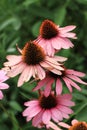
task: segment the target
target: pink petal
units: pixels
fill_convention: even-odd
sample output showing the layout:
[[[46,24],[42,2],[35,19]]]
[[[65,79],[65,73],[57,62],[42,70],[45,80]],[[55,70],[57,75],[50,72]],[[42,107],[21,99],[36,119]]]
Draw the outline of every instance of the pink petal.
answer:
[[[26,64],[22,63],[20,63],[16,65],[12,67],[12,69],[6,74],[10,77],[14,77],[23,71],[26,66]]]
[[[67,99],[58,99],[58,103],[59,105],[70,106],[74,106],[75,104],[75,103]]]
[[[5,83],[0,83],[0,89],[8,89],[9,87],[9,85]]]
[[[25,78],[25,82],[29,81],[33,74],[33,67],[31,66],[27,66],[29,67],[25,70],[27,71],[26,74]]]
[[[51,56],[54,54],[54,51],[51,44],[49,44],[49,41],[46,45],[46,50],[48,55]]]
[[[62,67],[57,64],[54,64],[48,61],[45,62],[49,64],[49,66],[51,66],[55,69],[60,70],[64,70]]]
[[[46,87],[44,93],[45,96],[48,97],[51,91],[51,85],[53,84],[54,80],[55,79],[51,79],[46,85]]]
[[[29,78],[29,81],[32,75],[32,68],[28,66],[27,65],[21,74],[18,81],[18,87],[22,86],[24,82],[26,82]]]
[[[0,70],[0,82],[4,82],[5,81],[9,78],[6,74],[7,72],[3,70]]]
[[[58,98],[71,100],[72,99],[72,95],[70,94],[64,94],[62,95],[58,95]]]
[[[57,108],[62,112],[66,113],[67,114],[72,114],[73,112],[70,108],[65,106],[59,105]]]
[[[65,27],[59,28],[60,33],[65,33],[71,31],[77,27],[74,25],[70,25]]]
[[[57,108],[53,108],[52,110],[51,108],[52,118],[55,122],[57,122],[63,120],[62,114]]]
[[[78,123],[78,120],[74,119],[73,119],[71,123],[73,125],[76,123]]]
[[[65,80],[64,81],[70,92],[72,92],[72,86],[71,86],[69,81],[68,78],[65,77],[61,79]]]
[[[23,104],[26,106],[31,106],[38,105],[39,104],[38,100],[31,100],[33,101],[28,101]]]
[[[41,80],[44,79],[46,74],[44,70],[43,71],[43,67],[42,69],[39,65],[36,66],[37,70],[37,74],[40,80],[41,78]]]
[[[48,70],[55,74],[60,75],[62,74],[62,72],[56,69],[50,69],[52,70]]]
[[[76,71],[71,69],[67,69],[69,70],[66,70],[66,73],[71,75],[71,74],[75,75],[79,77],[84,77],[85,75],[85,73]]]
[[[78,77],[74,75],[67,75],[67,77],[68,77],[82,84],[83,84],[87,85],[87,83],[83,81]]]
[[[55,39],[52,40],[52,45],[54,49],[60,50],[62,48],[61,44],[60,39],[55,38]]]
[[[42,87],[47,84],[48,81],[49,83],[50,79],[51,78],[44,78],[43,80],[39,81],[37,86],[33,89],[35,91],[41,88]]]
[[[33,117],[26,117],[26,121],[29,122],[32,118]]]
[[[69,115],[63,112],[61,112],[63,117],[63,118],[68,119],[69,119]]]
[[[9,54],[6,58],[10,61],[4,63],[4,66],[12,66],[17,64],[22,61],[22,56],[10,55]]]
[[[72,48],[74,46],[71,41],[67,38],[61,37],[62,41],[63,40],[62,44],[62,48],[67,49],[71,47]]]
[[[57,125],[50,121],[47,125],[49,127],[53,129],[54,130],[63,130],[61,129],[57,126]]]
[[[58,125],[62,127],[70,129],[69,128],[71,127],[69,125],[63,122],[59,122]]]
[[[33,117],[38,114],[41,110],[41,108],[40,107],[36,105],[35,107],[35,105],[27,108],[26,108],[22,114],[24,115],[22,116],[29,116],[30,118]]]
[[[47,68],[51,69],[53,67],[49,66],[49,64],[45,62],[41,62],[40,65],[44,68],[49,69]]]
[[[42,123],[42,116],[44,111],[41,111],[33,118],[32,123],[33,126],[36,127],[41,123]]]
[[[44,114],[43,112],[42,120],[44,124],[46,124],[50,121],[51,117],[51,113],[50,110],[45,110]]]
[[[81,88],[74,82],[70,79],[68,79],[68,80],[72,86],[76,88],[77,90],[81,91]]]
[[[60,79],[57,79],[56,84],[56,91],[57,95],[60,95],[62,92],[62,83]]]
[[[46,56],[46,61],[52,64],[57,65],[62,65],[56,61],[54,57],[53,58],[48,56]]]
[[[65,37],[69,38],[76,39],[76,34],[74,33],[70,33],[72,32],[68,33],[60,34],[61,37]]]
[[[68,59],[66,57],[58,56],[54,56],[54,60],[62,62],[66,61]]]
[[[3,94],[1,90],[0,93],[0,101],[3,97]]]

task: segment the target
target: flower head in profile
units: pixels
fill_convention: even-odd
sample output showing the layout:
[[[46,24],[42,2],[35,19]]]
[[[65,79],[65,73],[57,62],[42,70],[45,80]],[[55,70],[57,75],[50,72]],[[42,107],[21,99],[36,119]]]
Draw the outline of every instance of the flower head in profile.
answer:
[[[18,86],[20,86],[25,82],[29,81],[32,76],[33,76],[33,78],[42,80],[43,79],[45,78],[45,69],[46,69],[53,72],[53,73],[57,73],[59,76],[61,73],[61,71],[59,71],[64,69],[60,66],[62,62],[66,60],[68,58],[53,56],[55,57],[50,57],[46,55],[43,48],[39,45],[32,41],[31,41],[27,43],[26,43],[23,49],[22,50],[17,47],[18,51],[22,54],[20,55],[9,55],[8,54],[7,59],[9,61],[4,63],[5,68],[7,65],[10,69],[10,71],[6,74],[10,77],[13,77],[21,73],[21,74],[18,81]]]
[[[23,112],[23,116],[26,116],[27,117],[26,120],[29,121],[33,118],[32,122],[33,126],[38,127],[38,125],[43,124],[48,124],[50,120],[53,120],[54,122],[58,122],[62,120],[64,119],[62,118],[67,118],[65,119],[69,118],[69,114],[73,113],[72,109],[69,107],[74,106],[74,102],[71,101],[72,97],[71,94],[65,94],[56,96],[53,92],[51,93],[49,93],[51,94],[47,97],[46,98],[43,91],[41,91],[41,95],[40,95],[39,99],[32,100],[24,103],[25,107],[26,105],[27,107]]]
[[[64,27],[60,27],[51,21],[49,20],[44,20],[41,25],[40,28],[40,34],[36,40],[38,41],[38,45],[39,43],[45,50],[47,54],[48,55],[53,56],[55,52],[55,50],[59,51],[59,50],[63,48],[63,49],[67,49],[71,47],[72,48],[74,46],[70,40],[69,39],[69,38],[76,39],[76,34],[71,32],[69,32],[76,28],[76,26],[72,25]]]
[[[6,81],[9,77],[6,76],[6,71],[2,70],[0,70],[0,100],[3,98],[3,94],[1,90],[8,89],[9,87],[9,85],[3,82]]]
[[[80,77],[84,77],[86,75],[84,73],[76,71],[71,69],[66,69],[64,66],[64,71],[62,71],[62,75],[57,75],[51,72],[48,72],[46,77],[42,80],[38,82],[37,86],[33,89],[34,91],[39,89],[43,87],[44,85],[45,89],[45,96],[48,96],[51,90],[51,87],[54,82],[56,82],[56,93],[59,94],[62,92],[62,87],[63,89],[62,85],[62,82],[63,80],[70,92],[72,92],[72,86],[76,88],[76,89],[80,91],[82,89],[77,85],[78,84],[74,82],[76,82],[86,85],[87,85],[87,83],[81,80]]]
[[[58,125],[68,129],[69,130],[87,130],[87,123],[84,121],[79,121],[75,119],[73,119],[71,123],[71,125],[69,125],[63,122],[59,122]]]

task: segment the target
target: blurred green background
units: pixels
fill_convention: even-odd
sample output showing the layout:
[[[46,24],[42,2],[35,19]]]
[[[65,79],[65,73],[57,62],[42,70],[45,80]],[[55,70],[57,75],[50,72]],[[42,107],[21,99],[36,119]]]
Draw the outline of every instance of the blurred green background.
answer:
[[[38,36],[39,32],[39,28],[41,24],[42,20],[49,19],[62,26],[72,25],[72,24],[77,26],[77,27],[74,32],[76,32],[78,39],[72,41],[74,45],[73,49],[66,50],[62,50],[59,54],[63,56],[68,57],[68,60],[66,64],[67,67],[73,69],[84,72],[87,74],[87,0],[0,0],[0,68],[4,67],[3,66],[3,62],[6,61],[6,55],[11,54],[18,54],[18,53],[15,46],[17,42],[19,46],[21,49],[28,40],[33,40]],[[35,83],[31,84],[27,83],[22,86],[21,88],[17,88],[17,82],[18,78],[17,76],[15,77],[6,82],[10,85],[9,89],[4,91],[4,98],[0,103],[0,130],[39,130],[36,128],[32,127],[31,122],[27,123],[24,117],[22,117],[22,112],[25,108],[23,104],[24,104],[24,102],[31,98],[33,98],[37,97],[37,93],[33,93],[31,92],[32,88],[36,85]],[[75,101],[76,105],[77,106],[73,107],[74,113],[69,120],[63,120],[67,122],[74,118],[81,120],[87,121],[87,86],[81,85],[80,85],[82,89],[81,93],[76,90],[73,91],[73,100]],[[87,75],[83,80],[87,81]],[[67,89],[63,91],[67,92]]]

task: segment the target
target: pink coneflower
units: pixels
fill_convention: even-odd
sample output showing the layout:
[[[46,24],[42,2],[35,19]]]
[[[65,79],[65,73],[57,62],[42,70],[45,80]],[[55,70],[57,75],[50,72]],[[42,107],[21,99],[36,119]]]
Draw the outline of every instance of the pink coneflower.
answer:
[[[62,48],[67,49],[71,47],[72,48],[74,46],[70,40],[68,38],[76,39],[76,34],[71,32],[69,32],[76,28],[76,26],[72,25],[64,27],[60,27],[51,21],[49,20],[44,20],[41,25],[40,30],[40,34],[36,40],[38,41],[38,45],[39,43],[45,50],[47,54],[48,55],[53,56],[55,52],[56,49],[57,51],[61,49]]]
[[[29,121],[33,118],[32,122],[33,126],[37,127],[38,125],[43,124],[48,124],[51,119],[56,122],[63,120],[63,118],[67,118],[65,119],[69,118],[69,114],[73,113],[73,111],[68,107],[74,106],[74,102],[71,101],[72,96],[70,95],[72,94],[66,94],[55,96],[53,92],[47,97],[45,97],[44,93],[41,93],[40,97],[38,98],[40,99],[37,99],[30,101],[24,103],[25,107],[26,106],[28,107],[24,110],[23,115],[24,116],[28,117],[25,119],[28,121]]]
[[[6,77],[6,72],[4,70],[0,70],[0,101],[3,97],[3,94],[1,90],[6,89],[10,88],[9,87],[9,85],[5,83],[2,83],[8,79],[7,75]]]
[[[54,82],[56,82],[56,93],[59,94],[62,92],[62,82],[63,80],[71,93],[72,91],[72,86],[76,88],[77,90],[81,90],[81,88],[77,85],[78,84],[74,82],[76,82],[86,85],[87,85],[87,83],[81,80],[80,77],[84,77],[86,75],[84,73],[69,69],[67,69],[65,68],[63,72],[62,70],[62,75],[57,75],[51,72],[48,72],[47,75],[43,80],[39,81],[37,86],[33,89],[34,91],[39,89],[43,87],[44,85],[45,89],[45,96],[48,96],[51,90],[51,87]]]
[[[84,121],[79,121],[75,119],[73,121],[72,119],[71,125],[69,125],[63,122],[58,123],[58,125],[68,129],[69,130],[87,130],[87,123]]]
[[[17,47],[19,52],[22,54],[20,55],[9,55],[7,56],[8,62],[6,62],[5,61],[4,66],[7,66],[11,68],[11,70],[6,74],[10,77],[13,77],[21,73],[21,77],[20,75],[18,82],[18,86],[20,86],[25,82],[29,81],[32,76],[36,79],[40,79],[41,80],[45,78],[45,70],[43,69],[46,69],[53,72],[54,73],[58,73],[56,74],[61,75],[61,71],[59,71],[64,69],[60,66],[62,64],[57,62],[62,62],[66,60],[68,58],[60,57],[58,56],[57,58],[56,56],[52,57],[46,56],[46,55],[42,47],[36,43],[31,41],[27,43],[26,43],[23,49],[22,50]]]

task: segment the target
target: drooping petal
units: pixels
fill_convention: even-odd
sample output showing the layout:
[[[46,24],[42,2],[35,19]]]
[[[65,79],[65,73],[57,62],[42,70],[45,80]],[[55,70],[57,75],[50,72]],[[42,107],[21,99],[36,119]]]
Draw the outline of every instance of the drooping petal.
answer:
[[[79,77],[84,77],[85,75],[85,73],[76,71],[71,69],[67,69],[69,70],[66,70],[66,73],[71,75],[75,75]]]
[[[76,88],[77,90],[81,91],[81,88],[74,82],[70,79],[68,79],[68,80],[72,86]]]
[[[55,122],[59,122],[59,121],[63,120],[62,114],[57,108],[53,108],[52,110],[51,108],[52,118]]]
[[[6,58],[8,59],[8,62],[6,62],[5,61],[4,66],[12,66],[17,64],[22,61],[22,56],[10,55],[9,54]]]
[[[59,28],[60,33],[65,33],[71,31],[77,27],[74,25],[70,25],[68,26],[67,26]]]
[[[22,72],[26,66],[26,64],[22,63],[20,63],[18,64],[13,67],[12,68],[7,74],[9,77],[14,77]]]
[[[51,117],[51,113],[50,110],[45,110],[44,114],[43,112],[42,120],[44,124],[46,124],[50,121]]]
[[[46,85],[46,87],[44,93],[45,96],[48,97],[51,91],[51,85],[53,84],[54,80],[55,79],[51,79]]]
[[[25,81],[31,78],[32,74],[32,70],[31,72],[32,68],[31,68],[27,66],[26,66],[22,73],[21,74],[18,80],[18,87],[22,86]],[[30,71],[30,72],[29,73],[29,71]]]
[[[5,83],[0,83],[0,89],[8,89],[9,87],[9,85]]]
[[[43,80],[39,81],[37,86],[32,90],[35,91],[46,85],[48,81],[49,83],[50,79],[51,78],[44,78]]]
[[[70,33],[65,33],[60,35],[60,36],[69,38],[76,39],[77,38],[75,33],[68,32]]]
[[[71,127],[69,125],[63,122],[59,122],[58,125],[62,127],[70,129],[69,128]]]
[[[42,123],[42,116],[44,111],[41,111],[33,118],[32,123],[33,126],[36,127],[41,123]]]
[[[74,102],[70,101],[67,99],[58,99],[58,101],[59,105],[70,106],[74,106],[76,104]]]
[[[28,101],[24,103],[25,106],[29,106],[38,105],[39,104],[38,100],[30,100],[32,101]]]
[[[26,116],[33,117],[38,114],[41,110],[41,109],[36,103],[36,106],[34,105],[25,109],[22,114],[24,115],[22,116]]]
[[[56,84],[56,91],[57,95],[60,95],[62,92],[62,83],[60,79],[57,79]]]
[[[42,69],[39,65],[36,66],[37,70],[37,74],[40,80],[41,78],[41,80],[44,79],[46,74],[44,70],[43,71],[43,67]]]
[[[67,77],[68,77],[82,84],[83,84],[87,85],[87,83],[83,81],[78,77],[74,75],[67,75]]]
[[[71,86],[69,81],[67,77],[64,77],[63,79],[70,92],[72,92],[72,86]]]
[[[1,90],[0,91],[0,101],[3,97],[3,94]]]
[[[47,125],[48,129],[49,127],[52,128],[54,130],[63,130],[61,129],[57,126],[57,125],[50,121],[49,122]]]
[[[73,125],[78,122],[78,120],[74,119],[73,119],[71,123]]]
[[[70,108],[62,105],[58,105],[58,107],[57,107],[60,111],[65,113],[68,114],[72,114],[73,112]]]

